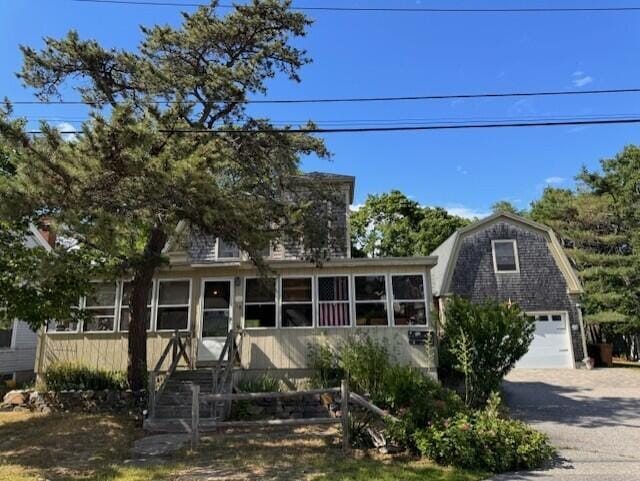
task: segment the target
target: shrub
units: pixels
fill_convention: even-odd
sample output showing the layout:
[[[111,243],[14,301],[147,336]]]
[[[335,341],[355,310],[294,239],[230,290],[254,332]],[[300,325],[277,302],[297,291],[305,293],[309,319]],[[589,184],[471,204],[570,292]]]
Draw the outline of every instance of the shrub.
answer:
[[[425,456],[441,464],[466,468],[486,470],[493,472],[502,472],[523,469],[533,469],[541,467],[552,459],[554,453],[548,442],[547,436],[532,429],[522,422],[499,417],[497,407],[500,398],[496,394],[489,402],[486,409],[469,414],[462,412],[448,419],[438,421],[428,428],[415,432],[414,438],[419,451]]]
[[[239,390],[243,392],[257,392],[261,393],[266,392],[280,392],[280,381],[266,374],[256,378],[244,379],[239,382],[238,385]]]
[[[126,373],[118,371],[110,371],[95,369],[78,363],[70,362],[58,362],[49,366],[44,375],[45,386],[47,390],[53,391],[72,390],[123,390],[128,388]]]
[[[507,305],[492,301],[476,304],[461,298],[453,298],[446,305],[445,333],[440,343],[439,358],[444,377],[450,376],[452,372],[464,375],[467,390],[466,403],[472,406],[480,406],[486,402],[491,392],[498,390],[502,379],[513,367],[518,360],[526,353],[532,340],[535,327],[533,321],[528,317],[515,305]]]
[[[339,386],[341,381],[344,377],[344,373],[338,364],[338,352],[326,344],[322,343],[314,343],[309,345],[308,356],[309,367],[313,370],[310,380],[311,386],[317,388],[326,388]]]
[[[339,344],[338,367],[346,376],[349,381],[350,389],[356,392],[369,395],[372,399],[376,400],[383,396],[386,391],[384,384],[387,372],[392,365],[386,344],[375,340],[366,335],[352,336]]]

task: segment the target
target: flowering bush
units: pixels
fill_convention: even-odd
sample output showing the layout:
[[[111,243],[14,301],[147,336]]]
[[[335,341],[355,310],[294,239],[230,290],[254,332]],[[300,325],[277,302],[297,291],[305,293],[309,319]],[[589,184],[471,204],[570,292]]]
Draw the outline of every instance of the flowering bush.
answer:
[[[493,394],[484,410],[471,413],[461,412],[450,418],[433,423],[430,427],[417,431],[414,436],[417,447],[423,455],[441,464],[499,472],[539,468],[551,460],[554,452],[548,443],[547,436],[529,427],[520,421],[501,418],[498,413],[499,397]]]

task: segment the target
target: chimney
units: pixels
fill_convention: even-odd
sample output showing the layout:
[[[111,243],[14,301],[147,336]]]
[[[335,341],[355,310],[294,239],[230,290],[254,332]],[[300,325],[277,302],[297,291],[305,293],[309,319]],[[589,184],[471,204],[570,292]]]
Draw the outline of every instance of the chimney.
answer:
[[[51,247],[54,248],[56,244],[56,235],[50,221],[49,217],[43,217],[40,221],[38,228],[40,234]]]

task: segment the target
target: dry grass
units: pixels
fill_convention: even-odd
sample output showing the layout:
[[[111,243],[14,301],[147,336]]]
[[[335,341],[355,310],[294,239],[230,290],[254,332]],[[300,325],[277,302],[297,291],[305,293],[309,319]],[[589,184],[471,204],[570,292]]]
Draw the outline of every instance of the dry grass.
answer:
[[[418,460],[360,453],[347,457],[342,454],[339,438],[336,431],[322,428],[301,428],[292,430],[238,431],[204,439],[198,452],[181,451],[169,458],[150,464],[133,463],[129,461],[132,442],[145,434],[129,420],[115,416],[64,414],[42,415],[27,413],[0,413],[0,480],[5,481],[147,481],[243,481],[248,480],[369,481],[474,481],[482,478],[481,474],[443,468]]]

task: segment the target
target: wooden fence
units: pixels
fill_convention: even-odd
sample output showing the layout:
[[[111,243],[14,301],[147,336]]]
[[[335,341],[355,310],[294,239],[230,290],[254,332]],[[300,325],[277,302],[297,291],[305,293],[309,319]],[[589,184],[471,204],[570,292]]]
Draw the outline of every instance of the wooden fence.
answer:
[[[340,393],[341,401],[340,416],[333,418],[280,419],[241,421],[211,421],[207,427],[211,429],[226,428],[253,427],[286,426],[341,424],[343,439],[342,445],[345,452],[350,451],[349,412],[349,401],[356,403],[376,414],[397,421],[398,419],[368,401],[363,397],[355,393],[350,392],[347,380],[341,380],[341,388],[312,389],[314,390],[258,393],[228,393],[200,394],[200,386],[196,384],[192,385],[191,448],[195,449],[199,443],[200,435],[200,401],[212,402],[269,399],[282,399],[312,395],[333,394]]]

